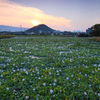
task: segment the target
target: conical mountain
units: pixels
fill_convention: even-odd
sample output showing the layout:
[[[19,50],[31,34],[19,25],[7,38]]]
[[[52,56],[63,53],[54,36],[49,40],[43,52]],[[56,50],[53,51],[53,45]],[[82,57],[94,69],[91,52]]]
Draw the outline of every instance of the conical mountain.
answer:
[[[44,24],[39,24],[41,25],[35,26],[25,31],[28,32],[35,32],[35,33],[41,30],[43,32],[51,32],[56,31],[50,28]]]

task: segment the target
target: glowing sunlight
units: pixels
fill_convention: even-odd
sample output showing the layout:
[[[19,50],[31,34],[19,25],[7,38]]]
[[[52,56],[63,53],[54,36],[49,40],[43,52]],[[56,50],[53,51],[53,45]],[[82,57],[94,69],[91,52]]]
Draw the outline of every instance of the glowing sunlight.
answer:
[[[40,24],[40,22],[36,20],[32,20],[33,27],[34,26],[36,26]]]

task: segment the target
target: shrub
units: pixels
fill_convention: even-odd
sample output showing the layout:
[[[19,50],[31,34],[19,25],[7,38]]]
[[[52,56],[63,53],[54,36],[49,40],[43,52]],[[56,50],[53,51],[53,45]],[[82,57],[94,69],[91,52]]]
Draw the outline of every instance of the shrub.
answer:
[[[90,34],[93,36],[100,36],[100,29],[98,30],[93,30]]]
[[[90,35],[86,34],[81,33],[81,34],[78,35],[78,37],[88,37]]]

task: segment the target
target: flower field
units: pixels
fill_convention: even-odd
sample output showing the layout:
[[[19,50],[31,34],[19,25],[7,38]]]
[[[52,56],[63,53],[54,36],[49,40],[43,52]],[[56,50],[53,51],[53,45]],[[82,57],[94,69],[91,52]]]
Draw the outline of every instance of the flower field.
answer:
[[[15,37],[15,35],[0,35],[0,39],[7,38]]]
[[[100,37],[93,37],[89,38],[90,42],[91,40],[94,41],[99,41],[100,43]]]
[[[33,37],[24,37],[20,38],[4,39],[0,40],[0,100],[23,100],[27,99],[32,100],[78,100],[76,99],[85,100],[100,100],[100,42],[94,41],[89,41],[88,38],[69,37],[51,36],[35,36]]]

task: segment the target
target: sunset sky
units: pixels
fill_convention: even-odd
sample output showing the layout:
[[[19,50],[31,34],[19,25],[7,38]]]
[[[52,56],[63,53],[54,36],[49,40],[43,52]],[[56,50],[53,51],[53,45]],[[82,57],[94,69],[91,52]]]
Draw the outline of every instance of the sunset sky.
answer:
[[[11,26],[20,27],[21,24],[22,26],[23,27],[30,28],[34,26],[35,25],[41,24],[45,24],[51,28],[54,29],[62,31],[73,31],[75,30],[86,31],[86,29],[92,26],[92,25],[100,23],[100,0],[0,0],[0,25],[6,25]]]

